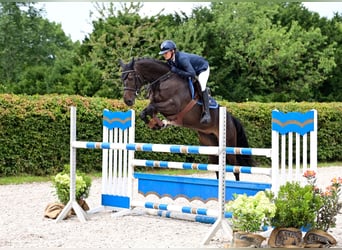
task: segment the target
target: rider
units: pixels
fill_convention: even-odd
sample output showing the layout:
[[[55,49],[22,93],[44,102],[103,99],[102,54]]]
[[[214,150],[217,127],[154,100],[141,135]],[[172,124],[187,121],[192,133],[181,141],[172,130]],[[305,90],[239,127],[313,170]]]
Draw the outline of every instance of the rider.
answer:
[[[171,40],[165,40],[161,45],[159,54],[162,55],[171,67],[171,71],[183,77],[189,77],[193,78],[197,77],[200,84],[201,89],[203,98],[203,111],[200,123],[206,124],[211,122],[211,118],[209,108],[209,97],[208,90],[206,86],[209,76],[210,70],[208,61],[202,57],[197,55],[184,52],[177,51],[176,44]]]

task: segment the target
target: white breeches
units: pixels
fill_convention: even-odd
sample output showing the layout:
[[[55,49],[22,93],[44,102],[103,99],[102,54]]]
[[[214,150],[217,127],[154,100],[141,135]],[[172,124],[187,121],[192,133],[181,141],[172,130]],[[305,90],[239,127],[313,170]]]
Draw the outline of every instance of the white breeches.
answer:
[[[201,72],[198,76],[198,80],[200,84],[201,88],[202,93],[206,88],[207,82],[209,77],[210,71],[209,65],[207,69],[208,70]]]

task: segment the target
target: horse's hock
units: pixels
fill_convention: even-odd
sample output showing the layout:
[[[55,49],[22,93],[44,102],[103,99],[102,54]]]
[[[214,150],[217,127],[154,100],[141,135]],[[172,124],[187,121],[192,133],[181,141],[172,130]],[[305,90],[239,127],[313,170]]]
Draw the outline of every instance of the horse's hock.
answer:
[[[148,209],[149,213],[172,218],[179,218],[214,224],[202,244],[207,244],[220,226],[232,238],[232,231],[225,218],[231,217],[231,213],[224,210],[225,203],[232,198],[233,193],[245,193],[252,195],[261,190],[270,189],[276,191],[283,182],[291,180],[301,180],[301,175],[308,167],[316,169],[317,165],[316,151],[317,147],[317,116],[315,109],[304,114],[293,112],[285,114],[278,111],[272,111],[272,148],[233,148],[225,146],[225,140],[221,140],[218,146],[196,146],[135,143],[135,113],[133,109],[126,112],[112,112],[108,110],[103,110],[103,142],[76,141],[76,107],[71,107],[70,171],[71,177],[70,193],[72,198],[57,218],[57,222],[61,220],[67,215],[69,210],[74,209],[78,217],[82,222],[88,219],[87,214],[109,208],[120,211],[112,215],[117,216],[129,213],[134,207],[143,207]],[[102,149],[102,181],[101,206],[85,213],[78,205],[74,198],[76,163],[76,148]],[[194,154],[219,155],[219,164],[172,162],[136,159],[134,155],[134,151],[164,152]],[[154,175],[134,172],[134,166],[157,167],[183,169],[193,169],[205,171],[220,171],[219,179],[211,178],[200,178],[180,176]],[[234,166],[226,165],[225,154],[237,154],[270,157],[272,161],[272,168],[262,168],[247,166]],[[135,200],[137,193],[144,196],[151,194],[158,197],[166,197],[175,199],[181,197],[191,201],[198,200],[202,202],[217,201],[216,208],[212,206],[210,208],[175,204],[159,203],[154,200]],[[271,176],[271,183],[264,183],[226,180],[225,171],[267,175]],[[295,152],[295,167],[292,171],[292,158],[285,160],[287,153],[285,149]],[[307,143],[310,138],[310,165],[307,164]],[[220,132],[225,133],[225,123],[220,121]],[[225,108],[221,106],[220,114],[223,118],[226,113]],[[135,179],[138,183],[136,191],[133,184]],[[295,141],[291,138],[295,132]],[[298,147],[303,149],[302,155]]]

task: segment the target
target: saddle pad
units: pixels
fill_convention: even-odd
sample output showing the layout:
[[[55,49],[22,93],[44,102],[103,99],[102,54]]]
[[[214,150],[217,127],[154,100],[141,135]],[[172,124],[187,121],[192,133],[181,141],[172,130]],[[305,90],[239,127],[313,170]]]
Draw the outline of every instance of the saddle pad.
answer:
[[[213,97],[209,96],[209,108],[212,109],[217,109],[219,106],[215,99]],[[203,105],[202,101],[198,100],[197,102],[199,105]]]

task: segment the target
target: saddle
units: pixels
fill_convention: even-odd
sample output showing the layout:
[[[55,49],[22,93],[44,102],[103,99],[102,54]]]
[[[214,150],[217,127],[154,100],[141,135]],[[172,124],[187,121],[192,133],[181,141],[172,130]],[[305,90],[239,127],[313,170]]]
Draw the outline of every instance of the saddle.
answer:
[[[200,98],[197,99],[197,104],[202,105],[203,105],[202,101],[202,94],[200,90],[199,82],[196,80],[195,79],[194,83],[190,77],[188,81],[190,92],[191,92],[191,96],[193,100],[196,100],[196,93]],[[212,109],[217,109],[219,106],[215,99],[209,94],[209,108]]]

